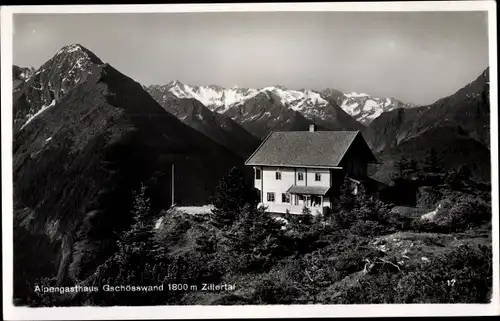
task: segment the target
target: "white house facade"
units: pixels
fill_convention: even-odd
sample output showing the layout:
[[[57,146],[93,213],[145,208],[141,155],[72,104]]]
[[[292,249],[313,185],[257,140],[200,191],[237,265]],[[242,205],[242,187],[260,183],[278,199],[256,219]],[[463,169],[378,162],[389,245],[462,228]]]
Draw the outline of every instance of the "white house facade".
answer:
[[[268,208],[270,212],[285,213],[287,209],[291,213],[300,214],[304,207],[308,207],[314,215],[317,211],[323,213],[324,208],[330,208],[330,200],[328,195],[326,195],[331,185],[330,169],[313,168],[277,167],[267,166],[254,166],[254,179],[255,187],[259,192],[261,198],[260,203]]]
[[[270,134],[244,164],[252,166],[254,173],[254,186],[260,197],[260,205],[266,207],[269,212],[299,214],[303,212],[304,207],[308,208],[312,214],[328,214],[334,200],[335,189],[342,182],[345,175],[354,176],[353,181],[361,182],[366,174],[366,165],[368,161],[375,161],[374,157],[358,131],[316,131],[313,124],[309,131],[299,132],[274,132]],[[361,151],[365,157],[357,157],[356,149]],[[352,148],[355,144],[357,148]]]

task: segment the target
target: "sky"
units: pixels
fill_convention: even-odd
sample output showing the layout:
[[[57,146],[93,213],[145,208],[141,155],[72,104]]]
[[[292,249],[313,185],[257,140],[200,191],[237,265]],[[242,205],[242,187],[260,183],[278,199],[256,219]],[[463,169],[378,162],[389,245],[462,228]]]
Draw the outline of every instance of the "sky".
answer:
[[[144,85],[165,84],[174,79],[193,86],[215,84],[227,87],[233,86],[258,88],[279,85],[292,89],[308,88],[315,90],[333,88],[346,92],[361,92],[383,97],[390,96],[406,102],[424,105],[451,94],[478,77],[488,65],[487,12],[324,12],[151,13],[75,14],[14,14],[13,60],[15,65],[39,67],[66,45],[78,43],[95,53],[99,58]]]

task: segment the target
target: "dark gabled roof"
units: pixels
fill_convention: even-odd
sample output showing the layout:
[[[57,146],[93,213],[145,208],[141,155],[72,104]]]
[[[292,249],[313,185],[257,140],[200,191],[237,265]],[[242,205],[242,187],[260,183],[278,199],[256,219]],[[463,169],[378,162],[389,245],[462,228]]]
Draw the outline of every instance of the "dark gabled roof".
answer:
[[[329,186],[304,186],[292,185],[287,191],[288,193],[295,194],[320,195],[326,195],[330,188]]]
[[[261,166],[265,165],[270,166],[325,167],[338,167],[341,161],[358,134],[361,135],[359,131],[318,131],[314,132],[304,131],[296,132],[272,132],[249,158],[245,163],[246,165],[257,166]]]

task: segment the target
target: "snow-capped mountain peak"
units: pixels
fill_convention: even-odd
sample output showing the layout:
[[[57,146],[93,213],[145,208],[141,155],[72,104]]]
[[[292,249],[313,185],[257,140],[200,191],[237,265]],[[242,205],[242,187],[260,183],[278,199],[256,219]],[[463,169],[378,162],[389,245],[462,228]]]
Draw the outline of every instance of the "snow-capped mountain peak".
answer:
[[[208,86],[191,86],[183,84],[177,81],[167,83],[166,89],[179,98],[192,98],[196,99],[212,110],[221,113],[234,106],[242,104],[246,101],[256,96],[260,93],[271,93],[279,97],[281,104],[298,111],[302,111],[315,105],[325,106],[329,103],[318,93],[311,90],[290,90],[278,85],[257,89],[234,86],[230,88],[226,88],[219,86],[212,85]]]
[[[385,98],[374,97],[368,94],[355,92],[343,93],[334,89],[327,89],[321,92],[308,89],[292,90],[280,85],[270,86],[256,89],[234,86],[227,88],[218,85],[198,86],[191,86],[175,80],[161,87],[163,91],[167,91],[179,98],[187,98],[196,99],[211,110],[222,114],[232,107],[239,106],[260,94],[264,94],[270,99],[272,98],[283,106],[299,112],[309,118],[316,117],[323,118],[325,115],[325,108],[333,103],[338,105],[346,112],[360,122],[364,124],[368,124],[374,119],[384,112],[401,107],[405,108],[412,107],[414,105],[404,103],[391,97],[383,97]]]
[[[253,89],[242,88],[235,86],[231,88],[224,88],[218,85],[198,86],[192,86],[184,84],[179,81],[171,81],[164,88],[179,98],[191,98],[199,101],[213,111],[221,113],[233,106],[251,97],[257,93],[257,90]]]
[[[99,58],[89,50],[78,44],[73,44],[61,48],[58,52],[31,75],[14,93],[25,98],[27,104],[23,105],[29,107],[17,110],[15,116],[17,125],[26,125],[30,119],[39,113],[59,102],[63,96],[78,85],[83,83],[92,75],[96,75],[104,64]]]
[[[337,103],[341,108],[358,121],[366,125],[372,122],[375,118],[379,117],[382,113],[398,108],[408,108],[415,107],[415,105],[401,102],[397,99],[390,97],[377,97],[364,93],[353,92],[347,93],[342,93],[333,89],[327,89],[322,92],[324,96],[329,98]]]

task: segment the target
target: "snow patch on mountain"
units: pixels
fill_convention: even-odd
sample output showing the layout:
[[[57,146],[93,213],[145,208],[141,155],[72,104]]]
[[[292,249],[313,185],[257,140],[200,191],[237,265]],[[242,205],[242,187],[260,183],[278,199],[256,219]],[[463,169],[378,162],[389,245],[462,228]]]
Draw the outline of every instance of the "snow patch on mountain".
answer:
[[[199,101],[213,111],[216,111],[222,113],[229,108],[258,94],[258,90],[237,87],[229,88],[224,88],[216,86],[191,86],[183,84],[178,81],[173,81],[166,85],[166,89],[179,98],[191,98]]]
[[[45,105],[41,107],[38,111],[33,114],[28,114],[27,116],[28,118],[26,122],[22,125],[20,129],[22,129],[37,117],[49,108],[55,105],[56,102],[55,99],[48,105]]]
[[[349,93],[345,93],[344,96],[348,98],[352,98],[365,97],[369,97],[369,95],[364,93],[360,93],[353,92]]]
[[[407,104],[390,97],[379,98],[362,93],[347,93],[336,97],[336,101],[341,108],[357,120],[366,125],[368,124],[383,113],[398,108],[410,108],[416,106],[412,104]]]

